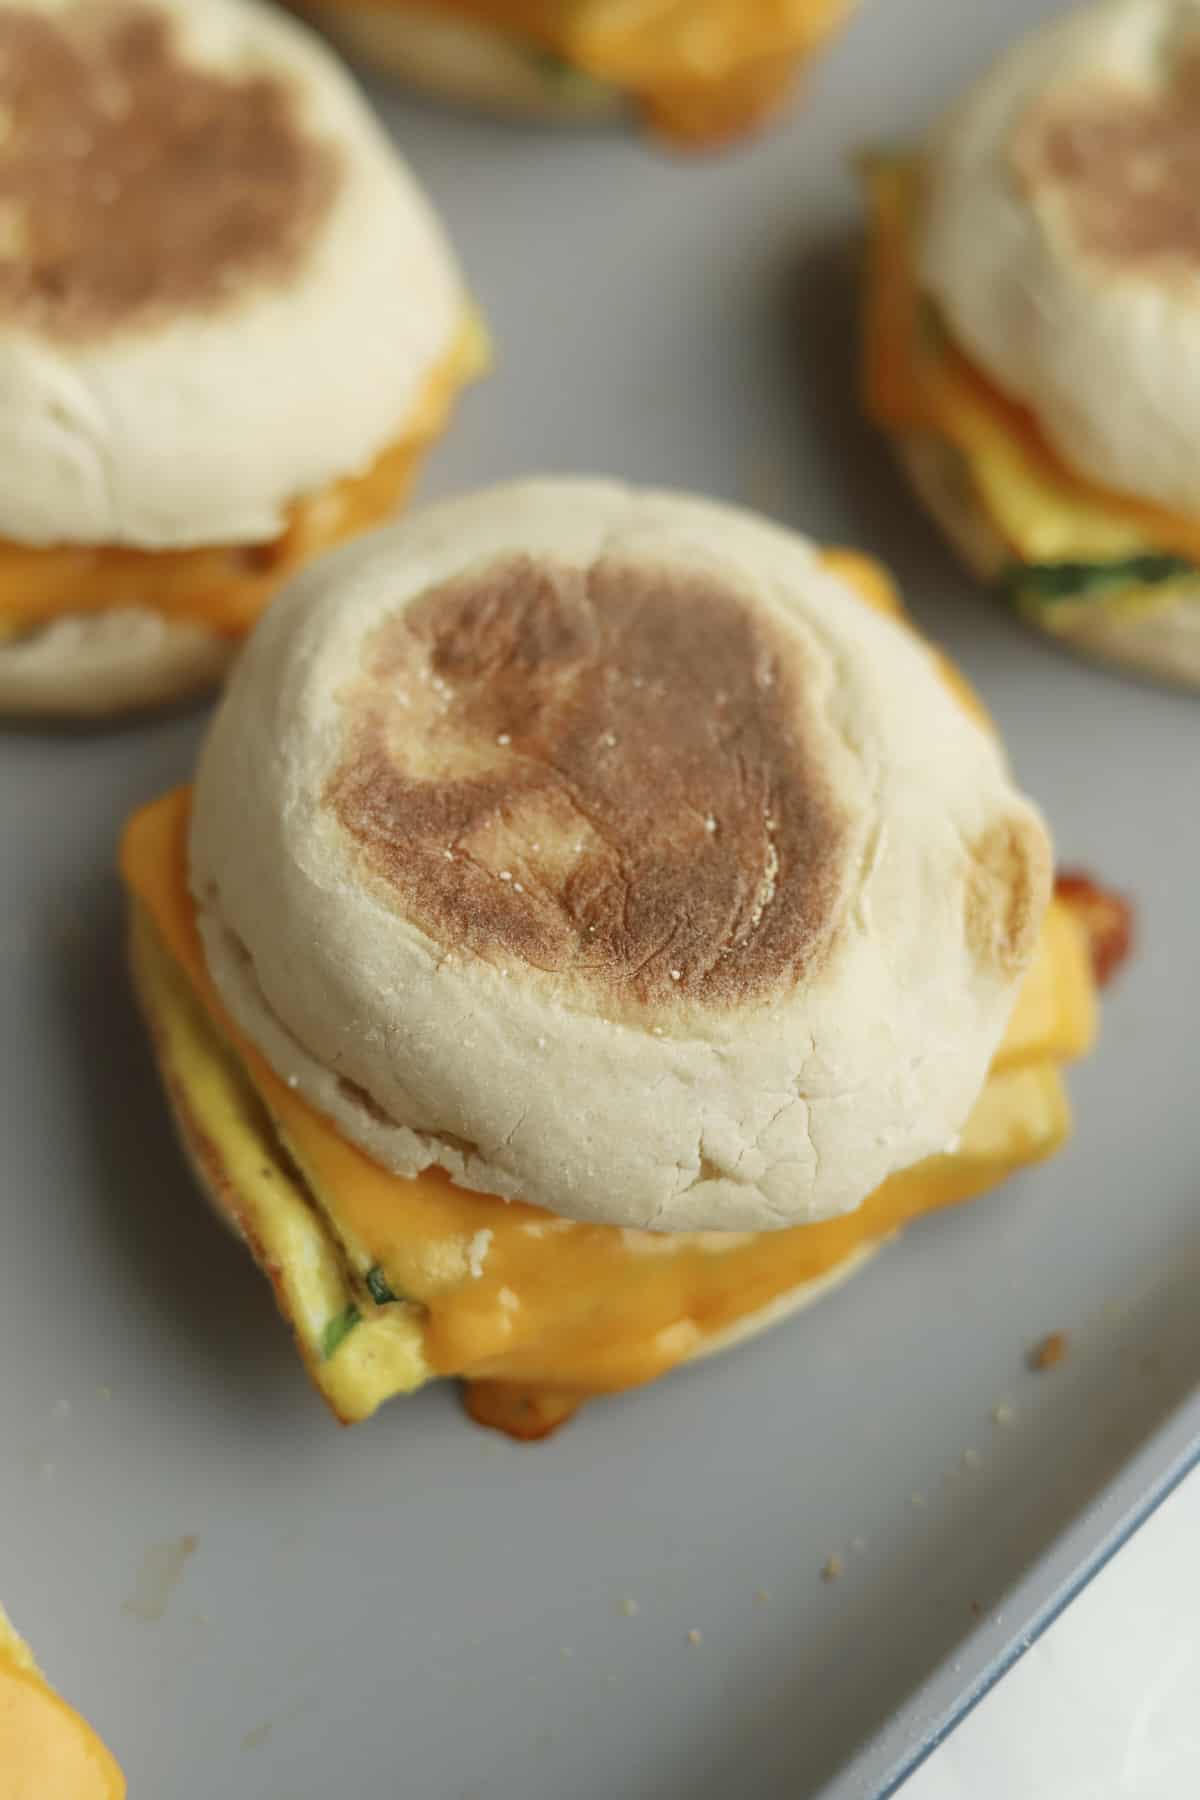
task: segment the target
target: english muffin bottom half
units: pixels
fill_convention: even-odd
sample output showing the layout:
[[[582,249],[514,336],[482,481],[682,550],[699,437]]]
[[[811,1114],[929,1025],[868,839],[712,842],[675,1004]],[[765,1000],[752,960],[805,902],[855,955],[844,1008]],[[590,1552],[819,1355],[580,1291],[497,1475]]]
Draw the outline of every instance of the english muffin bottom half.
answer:
[[[48,1686],[31,1653],[0,1607],[0,1791],[19,1800],[124,1800],[126,1785],[117,1764],[90,1726]]]
[[[754,130],[787,103],[804,72],[850,11],[854,0],[675,0],[664,7],[661,0],[402,0],[294,0],[301,12],[314,19],[353,55],[408,83],[444,97],[497,111],[561,122],[590,122],[635,108],[657,135],[680,146],[715,146]]]
[[[1026,618],[1068,645],[1166,681],[1200,687],[1200,239],[1194,210],[1200,141],[1200,13],[1190,0],[1106,0],[1053,21],[1000,58],[918,148],[865,160],[870,208],[865,374],[867,409],[894,438],[913,485],[972,569],[1002,589]]]
[[[213,682],[282,581],[316,552],[379,521],[399,506],[423,448],[441,431],[458,388],[480,367],[483,341],[440,224],[334,57],[302,27],[252,0],[0,0],[0,672],[0,712],[99,715],[171,699]]]
[[[988,718],[962,679],[916,636],[881,569],[723,504],[594,480],[527,480],[438,506],[327,559],[297,580],[256,631],[217,713],[191,788],[169,794],[131,819],[123,843],[135,977],[181,1135],[203,1185],[267,1272],[316,1386],[345,1421],[439,1375],[465,1379],[477,1418],[538,1436],[590,1396],[632,1387],[757,1330],[827,1290],[915,1216],[967,1199],[1056,1149],[1069,1130],[1060,1066],[1091,1045],[1097,1011],[1085,911],[1051,895],[1051,851],[1040,816],[1015,790]]]

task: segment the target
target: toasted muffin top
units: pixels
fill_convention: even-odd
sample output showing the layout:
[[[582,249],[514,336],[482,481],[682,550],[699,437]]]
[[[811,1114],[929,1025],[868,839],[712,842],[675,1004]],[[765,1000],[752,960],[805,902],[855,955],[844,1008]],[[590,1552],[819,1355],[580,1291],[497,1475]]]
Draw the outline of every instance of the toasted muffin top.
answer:
[[[998,746],[960,707],[914,633],[872,612],[802,538],[727,506],[602,483],[545,480],[491,490],[434,509],[328,561],[277,602],[242,660],[203,753],[196,789],[191,876],[210,968],[239,1024],[344,1132],[401,1174],[439,1163],[467,1186],[529,1200],[566,1216],[663,1229],[765,1229],[853,1208],[889,1173],[947,1145],[975,1100],[1035,940],[1049,885],[1049,849],[1038,816],[1013,790]]]

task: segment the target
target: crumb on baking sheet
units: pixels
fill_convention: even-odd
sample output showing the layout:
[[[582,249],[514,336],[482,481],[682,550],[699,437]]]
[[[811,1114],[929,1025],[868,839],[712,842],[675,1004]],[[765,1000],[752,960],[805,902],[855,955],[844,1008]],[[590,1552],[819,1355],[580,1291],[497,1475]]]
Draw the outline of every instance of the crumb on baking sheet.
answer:
[[[687,1634],[687,1641],[690,1646],[699,1646],[703,1641],[702,1632],[697,1628],[691,1628]]]
[[[762,1608],[770,1605],[770,1592],[764,1588],[760,1587],[755,1591],[753,1602],[756,1607]]]
[[[1055,1331],[1048,1334],[1030,1351],[1028,1359],[1030,1368],[1036,1372],[1044,1372],[1056,1366],[1065,1360],[1067,1353],[1067,1337],[1063,1331]]]
[[[995,1425],[1002,1427],[1010,1427],[1015,1423],[1016,1417],[1015,1409],[1009,1401],[1000,1401],[992,1409],[992,1419]]]
[[[620,1610],[623,1616],[629,1618],[637,1616],[640,1609],[637,1601],[629,1596],[624,1596],[620,1603]]]
[[[827,1583],[835,1581],[843,1574],[845,1565],[840,1553],[834,1552],[827,1559],[821,1570],[821,1579]]]
[[[983,1467],[984,1459],[980,1452],[974,1448],[966,1448],[962,1454],[962,1460],[964,1467],[972,1471],[978,1471]]]

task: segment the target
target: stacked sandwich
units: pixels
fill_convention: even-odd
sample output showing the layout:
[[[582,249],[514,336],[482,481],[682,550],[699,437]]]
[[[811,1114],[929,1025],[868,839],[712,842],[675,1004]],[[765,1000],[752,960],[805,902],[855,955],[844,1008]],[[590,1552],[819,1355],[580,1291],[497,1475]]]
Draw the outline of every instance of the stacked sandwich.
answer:
[[[328,560],[288,590],[254,636],[215,720],[194,783],[139,813],[125,835],[135,972],[178,1123],[205,1187],[268,1272],[311,1375],[338,1415],[351,1420],[439,1375],[467,1379],[477,1415],[534,1436],[590,1396],[639,1384],[759,1329],[837,1283],[913,1217],[968,1198],[1057,1148],[1069,1129],[1059,1065],[1089,1047],[1096,1013],[1086,931],[1068,905],[1051,898],[1051,850],[1039,815],[1015,790],[993,730],[962,678],[914,635],[881,571],[725,505],[600,483],[540,480],[442,505]]]

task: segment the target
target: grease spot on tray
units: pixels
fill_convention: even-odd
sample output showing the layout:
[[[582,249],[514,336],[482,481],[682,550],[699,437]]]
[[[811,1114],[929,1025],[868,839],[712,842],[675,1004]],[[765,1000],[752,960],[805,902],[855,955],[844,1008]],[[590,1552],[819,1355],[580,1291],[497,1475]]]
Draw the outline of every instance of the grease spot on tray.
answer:
[[[146,1623],[157,1623],[164,1617],[172,1594],[181,1578],[188,1560],[198,1547],[198,1537],[189,1533],[179,1538],[151,1545],[145,1553],[132,1590],[122,1607],[123,1613]]]

